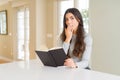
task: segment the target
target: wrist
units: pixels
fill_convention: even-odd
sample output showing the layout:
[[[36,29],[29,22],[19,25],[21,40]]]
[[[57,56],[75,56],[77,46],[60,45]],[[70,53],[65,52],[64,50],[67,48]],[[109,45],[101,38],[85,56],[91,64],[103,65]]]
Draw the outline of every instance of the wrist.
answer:
[[[71,68],[78,68],[78,66],[76,65]]]
[[[75,68],[78,68],[77,64]]]
[[[68,43],[70,42],[70,39],[65,39],[65,42]]]

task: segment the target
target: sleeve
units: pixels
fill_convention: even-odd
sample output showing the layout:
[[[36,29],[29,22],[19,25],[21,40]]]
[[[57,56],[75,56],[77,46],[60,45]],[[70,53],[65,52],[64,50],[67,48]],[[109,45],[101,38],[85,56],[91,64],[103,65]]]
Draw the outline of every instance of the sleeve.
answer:
[[[63,46],[62,46],[66,54],[68,53],[69,45],[71,44],[64,42],[63,41]]]
[[[58,38],[57,47],[62,47],[66,54],[68,53],[68,51],[70,44],[65,42],[62,42],[60,38]]]
[[[81,68],[85,68],[89,66],[90,59],[92,50],[92,37],[90,35],[86,35],[85,39],[86,47],[82,57],[81,61],[77,62],[76,65]]]

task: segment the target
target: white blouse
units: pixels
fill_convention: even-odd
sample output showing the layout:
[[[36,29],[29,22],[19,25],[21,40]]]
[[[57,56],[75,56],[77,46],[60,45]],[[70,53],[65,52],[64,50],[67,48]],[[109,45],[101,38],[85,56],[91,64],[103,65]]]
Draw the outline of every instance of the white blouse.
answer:
[[[70,55],[70,57],[72,58],[79,68],[80,67],[80,68],[85,68],[89,66],[90,58],[91,57],[91,51],[92,51],[92,39],[91,36],[87,34],[85,35],[85,39],[84,40],[86,44],[86,47],[85,50],[83,54],[82,58],[78,58],[78,57],[76,57],[72,54],[72,52],[74,48],[74,45],[75,45],[76,35],[74,35],[72,36],[72,41],[70,45],[69,43],[63,42],[63,45],[62,46],[66,54],[68,53],[68,49],[69,49],[69,55]],[[69,48],[70,48],[70,49]]]

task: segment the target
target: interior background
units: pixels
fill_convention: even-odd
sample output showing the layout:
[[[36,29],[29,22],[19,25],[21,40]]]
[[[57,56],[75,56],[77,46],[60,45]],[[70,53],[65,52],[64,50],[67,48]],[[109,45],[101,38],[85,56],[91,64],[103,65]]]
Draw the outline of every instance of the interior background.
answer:
[[[120,17],[120,8],[119,10],[120,4],[120,0],[90,0],[89,16],[90,22],[89,21],[90,27],[90,32],[93,38],[93,48],[91,60],[92,60],[92,66],[93,70],[95,70],[109,73],[113,74],[120,75],[120,71],[119,67],[120,67],[119,61],[120,53],[120,37],[119,33],[120,35],[119,29],[120,31],[120,23],[119,25]],[[55,34],[57,30],[56,28],[57,24],[57,18],[56,20],[57,15],[57,11],[56,10],[57,6],[56,1],[58,0],[3,0],[3,3],[6,3],[4,4],[3,5],[1,0],[0,1],[0,10],[6,9],[8,12],[8,35],[0,35],[0,56],[5,57],[9,59],[14,60],[14,55],[16,54],[14,51],[14,38],[15,34],[16,34],[14,30],[15,26],[14,21],[14,11],[15,11],[17,7],[23,6],[23,4],[29,6],[30,12],[30,59],[32,59],[36,58],[35,52],[33,51],[37,50],[49,48],[54,47],[56,38]],[[9,2],[4,2],[7,1]]]

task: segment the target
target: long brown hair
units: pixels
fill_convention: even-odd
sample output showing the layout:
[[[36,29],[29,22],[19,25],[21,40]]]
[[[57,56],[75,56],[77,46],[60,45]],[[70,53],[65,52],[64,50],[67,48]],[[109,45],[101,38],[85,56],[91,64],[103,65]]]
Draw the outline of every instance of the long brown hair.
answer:
[[[79,23],[76,34],[76,39],[73,51],[73,55],[77,57],[82,57],[83,53],[85,49],[85,45],[86,47],[84,40],[84,38],[85,34],[84,36],[85,32],[84,29],[82,16],[78,9],[74,8],[71,8],[67,9],[64,15],[63,22],[63,31],[60,37],[62,38],[60,39],[64,42],[66,38],[65,32],[65,28],[67,28],[66,21],[65,17],[67,13],[72,13],[76,19]],[[69,55],[69,50],[68,53]],[[70,40],[70,42],[71,42],[71,41]]]

